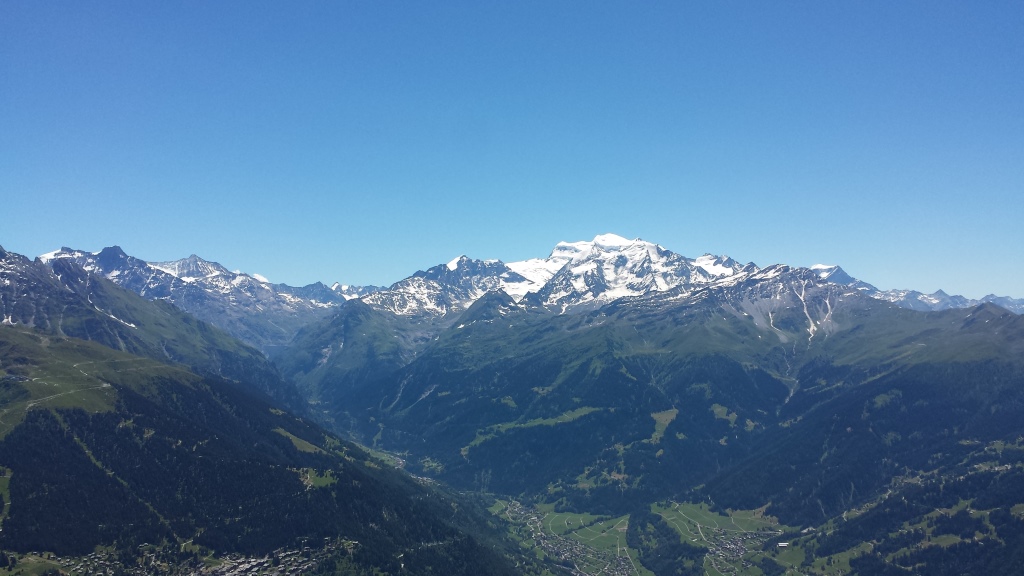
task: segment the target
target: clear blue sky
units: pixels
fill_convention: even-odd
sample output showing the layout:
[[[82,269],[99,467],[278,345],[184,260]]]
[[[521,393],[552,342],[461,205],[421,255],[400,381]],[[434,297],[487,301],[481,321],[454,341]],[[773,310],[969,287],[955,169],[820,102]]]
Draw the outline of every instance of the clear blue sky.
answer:
[[[387,284],[459,254],[510,261],[546,255],[558,240],[582,240],[607,232],[650,240],[692,258],[708,251],[763,265],[833,263],[878,287],[1024,296],[1024,2],[369,2],[67,2],[0,0],[0,245],[31,257],[64,245],[92,251],[114,243],[147,260],[177,259],[193,253],[283,283]]]

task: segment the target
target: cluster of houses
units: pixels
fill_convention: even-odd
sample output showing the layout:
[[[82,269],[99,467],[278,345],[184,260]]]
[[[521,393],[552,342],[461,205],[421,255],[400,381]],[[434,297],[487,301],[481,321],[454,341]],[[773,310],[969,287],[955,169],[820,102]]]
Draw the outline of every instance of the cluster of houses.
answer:
[[[114,574],[115,571],[121,567],[114,557],[99,553],[91,553],[85,557],[71,558],[63,558],[51,555],[50,554],[49,559],[58,562],[64,570],[71,574],[94,575]]]
[[[628,556],[612,554],[590,547],[576,539],[557,535],[543,529],[544,514],[532,507],[527,507],[513,500],[509,502],[505,512],[509,520],[518,525],[525,526],[530,532],[529,536],[537,546],[541,548],[547,556],[553,559],[574,576],[585,576],[590,573],[580,570],[585,566],[603,565],[601,574],[609,576],[635,576],[636,570]]]
[[[196,573],[205,576],[260,576],[264,575],[295,576],[311,572],[326,556],[321,549],[315,556],[310,548],[306,547],[301,550],[278,550],[271,556],[256,558],[247,557],[239,555],[230,555],[222,558],[222,562],[219,566]]]
[[[148,546],[141,546],[141,564],[134,566],[123,566],[113,553],[95,552],[82,557],[66,558],[48,554],[39,556],[60,565],[61,571],[73,576],[102,576],[107,575],[158,576],[296,576],[314,571],[320,563],[335,555],[342,547],[351,552],[358,542],[343,540],[331,541],[327,540],[321,548],[304,547],[300,549],[278,549],[269,555],[261,557],[248,557],[237,554],[230,554],[219,558],[216,565],[210,566],[195,562],[184,565],[175,565],[161,560],[155,551],[147,550]]]
[[[705,526],[701,528],[712,538],[708,542],[709,548],[707,555],[708,561],[722,574],[736,574],[745,573],[754,567],[753,563],[746,557],[750,551],[761,549],[766,541],[770,538],[782,533],[778,530],[763,528],[756,531],[745,531],[718,529]],[[789,543],[780,543],[776,546],[780,549],[788,547]]]

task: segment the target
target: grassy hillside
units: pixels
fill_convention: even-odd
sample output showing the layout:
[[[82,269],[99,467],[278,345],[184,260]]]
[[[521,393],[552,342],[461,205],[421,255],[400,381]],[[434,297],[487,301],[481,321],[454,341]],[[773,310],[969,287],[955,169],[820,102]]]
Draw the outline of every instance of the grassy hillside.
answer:
[[[373,460],[365,452],[324,432],[318,427],[273,407],[242,384],[195,375],[182,369],[79,340],[56,337],[28,329],[0,326],[0,357],[4,435],[0,445],[0,463],[7,479],[0,548],[20,552],[44,550],[67,556],[88,554],[100,546],[112,546],[128,555],[145,543],[159,545],[184,564],[213,553],[268,554],[275,550],[340,538],[357,543],[330,561],[360,570],[380,569],[425,574],[518,573],[481,513],[473,506],[423,486]]]

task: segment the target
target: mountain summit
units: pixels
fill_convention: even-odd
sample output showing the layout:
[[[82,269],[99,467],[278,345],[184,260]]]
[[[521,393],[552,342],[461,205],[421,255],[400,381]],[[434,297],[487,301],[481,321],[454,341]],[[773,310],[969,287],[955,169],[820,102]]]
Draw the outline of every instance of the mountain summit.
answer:
[[[562,263],[561,267],[533,297],[535,301],[551,309],[562,311],[581,306],[591,307],[626,297],[633,297],[655,292],[663,292],[683,285],[706,284],[731,276],[744,268],[727,256],[706,255],[696,259],[687,258],[656,244],[639,239],[629,240],[613,234],[604,234],[588,242],[558,243],[548,261]]]
[[[158,269],[187,282],[193,282],[202,279],[206,279],[218,276],[233,276],[231,272],[216,262],[211,262],[192,254],[187,258],[169,262],[155,262],[149,263],[150,267]]]

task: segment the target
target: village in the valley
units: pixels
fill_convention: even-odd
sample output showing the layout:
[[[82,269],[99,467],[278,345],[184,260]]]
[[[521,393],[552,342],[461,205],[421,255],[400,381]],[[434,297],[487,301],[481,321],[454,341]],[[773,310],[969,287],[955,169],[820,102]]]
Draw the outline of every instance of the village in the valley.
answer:
[[[627,548],[625,536],[629,517],[614,518],[592,517],[546,512],[510,499],[499,514],[510,521],[523,540],[530,542],[574,576],[597,575],[606,576],[645,576],[650,574],[635,557],[635,553]],[[679,531],[683,538],[707,549],[704,566],[720,574],[738,574],[753,567],[750,558],[753,552],[761,550],[766,541],[782,533],[773,522],[750,518],[737,524],[734,519],[710,514],[696,506],[692,511],[676,505],[661,512],[662,517]],[[686,515],[703,512],[703,516],[696,518]]]
[[[514,500],[510,500],[502,514],[515,525],[525,527],[528,533],[523,535],[532,540],[534,544],[542,549],[544,553],[575,576],[584,576],[597,573],[610,576],[636,576],[639,563],[626,554],[624,525],[613,529],[621,532],[622,548],[615,551],[598,549],[570,536],[560,535],[544,527],[544,520],[547,514],[531,506],[525,506]]]
[[[228,554],[206,562],[195,559],[184,562],[167,561],[154,546],[142,545],[138,564],[134,566],[124,566],[114,553],[94,552],[82,557],[62,557],[52,554],[29,553],[21,560],[22,565],[37,563],[55,566],[63,574],[74,576],[295,576],[314,572],[322,562],[328,561],[340,552],[351,552],[359,543],[346,540],[329,540],[316,549],[309,546],[292,549],[282,548],[262,557],[250,557],[239,554]]]

